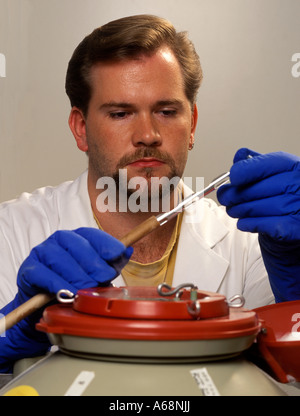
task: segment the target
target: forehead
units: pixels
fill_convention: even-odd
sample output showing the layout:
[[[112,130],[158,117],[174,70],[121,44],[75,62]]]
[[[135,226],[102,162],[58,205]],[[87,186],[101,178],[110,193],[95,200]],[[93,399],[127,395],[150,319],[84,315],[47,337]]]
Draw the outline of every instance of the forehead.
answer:
[[[92,89],[92,98],[95,96],[101,96],[105,97],[114,94],[118,94],[130,96],[130,94],[142,96],[151,91],[156,93],[160,90],[162,94],[175,94],[185,96],[184,89],[184,82],[180,66],[173,52],[167,47],[162,47],[154,53],[150,55],[141,55],[134,59],[129,59],[122,61],[101,62],[93,66],[90,73],[90,81]]]

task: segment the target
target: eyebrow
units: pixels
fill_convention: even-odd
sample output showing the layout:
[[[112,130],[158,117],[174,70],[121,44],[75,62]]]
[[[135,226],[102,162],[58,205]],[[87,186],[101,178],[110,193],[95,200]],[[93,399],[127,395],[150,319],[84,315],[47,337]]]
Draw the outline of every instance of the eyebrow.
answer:
[[[112,102],[105,103],[100,106],[101,111],[102,109],[119,108],[126,109],[130,108],[135,107],[135,105],[130,103],[124,102],[116,102],[112,101]],[[183,107],[183,102],[180,100],[175,99],[171,99],[169,100],[161,100],[155,103],[154,107],[158,106],[159,107],[174,105],[178,106],[179,107]]]
[[[116,107],[119,108],[128,108],[132,107],[132,104],[124,102],[107,102],[109,103],[105,103],[100,106],[100,109],[104,109]]]
[[[183,101],[175,99],[171,100],[166,100],[158,101],[157,104],[159,106],[167,106],[174,105],[179,107],[183,107]]]

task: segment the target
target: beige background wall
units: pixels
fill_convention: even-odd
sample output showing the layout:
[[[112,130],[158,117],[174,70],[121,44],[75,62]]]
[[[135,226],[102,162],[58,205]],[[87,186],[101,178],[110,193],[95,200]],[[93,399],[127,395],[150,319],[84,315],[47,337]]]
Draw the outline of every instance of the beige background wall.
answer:
[[[77,176],[87,167],[86,156],[78,150],[67,124],[69,104],[64,92],[64,80],[67,63],[75,47],[87,33],[110,20],[131,14],[150,13],[169,18],[179,30],[188,30],[200,56],[204,72],[204,81],[200,91],[198,103],[200,116],[197,134],[197,143],[190,157],[185,176],[205,176],[205,183],[230,167],[234,153],[239,147],[246,146],[261,152],[283,150],[300,155],[300,23],[300,0],[152,0],[148,2],[142,0],[0,0],[0,52],[5,58],[6,77],[0,67],[0,201],[10,199],[24,191],[31,191],[40,186],[54,185]]]

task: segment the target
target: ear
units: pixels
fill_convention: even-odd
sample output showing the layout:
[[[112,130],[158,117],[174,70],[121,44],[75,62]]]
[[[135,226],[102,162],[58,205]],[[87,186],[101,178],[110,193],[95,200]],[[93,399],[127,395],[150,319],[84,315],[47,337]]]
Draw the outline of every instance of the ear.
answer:
[[[86,123],[85,118],[81,110],[74,106],[71,110],[69,118],[69,126],[72,132],[77,144],[77,146],[81,151],[86,152],[88,151],[88,148],[86,132]]]
[[[198,111],[196,103],[193,108],[193,109],[191,117],[191,129],[190,142],[189,144],[190,148],[193,148],[195,139],[195,133],[197,125],[198,117]]]

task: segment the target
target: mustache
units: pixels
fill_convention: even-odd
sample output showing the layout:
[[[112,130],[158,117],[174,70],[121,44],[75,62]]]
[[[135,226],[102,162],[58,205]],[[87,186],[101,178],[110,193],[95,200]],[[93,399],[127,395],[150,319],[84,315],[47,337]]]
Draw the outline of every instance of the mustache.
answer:
[[[125,154],[120,160],[117,166],[117,169],[121,169],[123,168],[127,165],[136,161],[137,160],[145,158],[154,158],[159,160],[167,164],[172,168],[174,168],[175,164],[174,159],[170,156],[168,152],[163,152],[155,148],[138,148],[134,153],[130,154]]]

